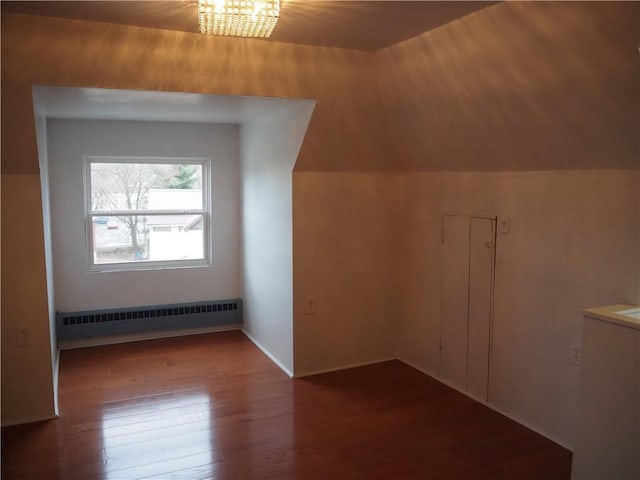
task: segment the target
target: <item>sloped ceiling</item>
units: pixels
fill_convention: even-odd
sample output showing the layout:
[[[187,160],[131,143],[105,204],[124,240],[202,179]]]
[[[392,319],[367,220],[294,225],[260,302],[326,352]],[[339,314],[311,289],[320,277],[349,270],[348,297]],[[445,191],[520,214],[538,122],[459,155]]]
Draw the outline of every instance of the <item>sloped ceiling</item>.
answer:
[[[269,41],[375,51],[408,39],[498,2],[482,1],[352,1],[282,0],[281,19]],[[197,33],[197,0],[177,0],[173,1],[2,1],[2,12],[8,12],[86,20]]]

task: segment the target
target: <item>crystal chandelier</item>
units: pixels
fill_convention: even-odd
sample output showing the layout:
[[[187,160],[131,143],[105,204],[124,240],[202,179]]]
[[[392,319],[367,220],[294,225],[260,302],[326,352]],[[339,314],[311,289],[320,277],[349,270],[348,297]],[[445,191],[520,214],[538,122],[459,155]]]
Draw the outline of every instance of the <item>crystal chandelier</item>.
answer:
[[[249,37],[261,37],[266,38],[270,36],[278,20],[280,9],[279,0],[264,0],[260,1],[246,0],[198,0],[199,6],[199,23],[200,33],[204,34]]]

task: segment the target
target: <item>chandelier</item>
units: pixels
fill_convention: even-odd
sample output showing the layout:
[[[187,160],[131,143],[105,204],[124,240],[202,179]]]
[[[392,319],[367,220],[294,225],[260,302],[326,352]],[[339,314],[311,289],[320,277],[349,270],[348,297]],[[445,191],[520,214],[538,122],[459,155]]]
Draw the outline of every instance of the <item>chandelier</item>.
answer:
[[[280,11],[279,0],[264,0],[260,1],[248,0],[198,0],[199,8],[199,23],[200,33],[204,34],[249,37],[258,37],[269,38],[278,20]]]

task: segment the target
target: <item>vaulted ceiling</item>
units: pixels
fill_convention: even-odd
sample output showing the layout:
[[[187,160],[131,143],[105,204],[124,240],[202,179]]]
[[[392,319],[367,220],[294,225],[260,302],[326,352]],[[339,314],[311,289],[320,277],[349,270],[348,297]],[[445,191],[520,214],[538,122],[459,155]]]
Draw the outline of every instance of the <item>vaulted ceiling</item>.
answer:
[[[413,37],[498,2],[492,1],[332,1],[310,0],[281,0],[281,18],[269,41],[374,51]],[[2,13],[8,12],[94,21],[197,33],[197,0],[176,0],[172,1],[1,1]]]

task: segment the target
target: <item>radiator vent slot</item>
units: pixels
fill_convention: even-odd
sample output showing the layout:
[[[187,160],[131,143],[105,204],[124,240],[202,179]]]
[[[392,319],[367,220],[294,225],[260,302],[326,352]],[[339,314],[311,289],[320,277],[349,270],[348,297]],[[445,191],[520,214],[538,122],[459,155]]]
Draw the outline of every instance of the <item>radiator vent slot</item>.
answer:
[[[56,317],[57,334],[59,339],[72,339],[98,336],[148,332],[158,330],[230,325],[242,323],[242,299],[231,299],[194,303],[150,306],[103,310],[72,312],[57,312]]]

